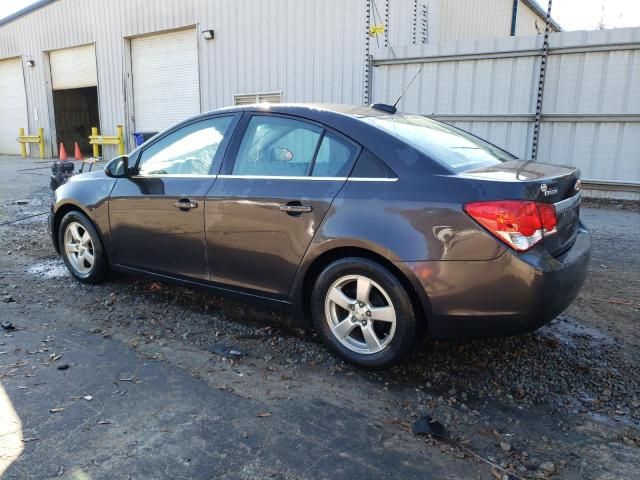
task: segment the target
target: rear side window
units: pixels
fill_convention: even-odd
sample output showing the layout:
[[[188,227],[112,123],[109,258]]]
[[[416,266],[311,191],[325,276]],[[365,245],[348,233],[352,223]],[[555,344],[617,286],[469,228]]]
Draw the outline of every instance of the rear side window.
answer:
[[[395,174],[388,166],[369,151],[364,149],[360,155],[350,177],[361,178],[396,178]]]
[[[256,115],[249,122],[237,154],[232,173],[236,175],[283,176],[308,176],[316,149],[322,133],[322,129],[313,125],[296,120],[281,117]]]
[[[314,124],[282,116],[255,115],[250,119],[241,142],[232,171],[233,175],[288,177],[312,176],[317,177],[346,177],[350,171],[359,148],[337,135]]]
[[[417,115],[398,115],[367,117],[361,119],[386,131],[411,145],[431,158],[442,163],[455,172],[459,172],[481,167],[488,166],[517,158],[503,150],[468,133],[454,127]]]
[[[326,133],[324,136],[316,157],[313,169],[312,176],[321,177],[346,177],[351,167],[353,159],[357,152],[357,148],[353,145],[342,140],[330,133]]]

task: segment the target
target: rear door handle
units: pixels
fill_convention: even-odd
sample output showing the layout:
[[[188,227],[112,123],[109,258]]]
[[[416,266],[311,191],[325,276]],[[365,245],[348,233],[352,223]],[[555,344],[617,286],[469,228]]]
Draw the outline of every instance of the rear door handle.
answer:
[[[300,204],[302,203],[295,201],[297,202],[289,202],[288,204],[279,206],[280,211],[290,214],[296,214],[307,213],[312,211],[312,206],[306,205]]]
[[[173,205],[174,207],[184,211],[188,211],[190,210],[198,207],[198,203],[189,199],[180,199],[180,200],[174,203]]]

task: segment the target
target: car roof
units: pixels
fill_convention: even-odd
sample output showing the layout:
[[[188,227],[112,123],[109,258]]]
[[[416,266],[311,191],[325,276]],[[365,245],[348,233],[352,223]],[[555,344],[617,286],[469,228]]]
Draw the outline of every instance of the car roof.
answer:
[[[384,117],[388,118],[402,113],[393,114],[367,106],[359,105],[323,103],[259,103],[239,106],[227,107],[206,112],[191,118],[173,127],[173,129],[187,122],[216,115],[228,113],[267,113],[289,115],[316,122],[324,125],[350,138],[367,149],[387,163],[397,174],[402,174],[404,170],[411,175],[426,173],[451,173],[434,161],[423,161],[424,155],[411,145],[362,119],[374,117]]]
[[[206,114],[244,111],[280,113],[294,115],[311,118],[324,113],[333,113],[357,118],[389,115],[389,113],[375,109],[369,106],[362,105],[323,103],[255,103],[240,106],[226,107],[211,111]]]

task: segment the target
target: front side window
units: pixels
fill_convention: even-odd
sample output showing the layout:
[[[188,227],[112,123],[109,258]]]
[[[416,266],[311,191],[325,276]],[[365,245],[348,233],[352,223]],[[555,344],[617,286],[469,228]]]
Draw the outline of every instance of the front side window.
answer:
[[[454,127],[417,115],[399,115],[367,117],[362,118],[362,120],[382,129],[403,140],[432,158],[444,164],[456,173],[470,169],[493,165],[515,159],[513,155],[470,134]]]
[[[209,174],[219,147],[231,123],[233,117],[228,116],[208,119],[190,124],[171,133],[144,150],[141,155],[138,170],[140,175],[205,175]]]
[[[284,117],[257,115],[250,120],[238,151],[232,174],[237,175],[283,176],[308,176],[311,167],[318,143],[322,133],[322,129],[314,125]]]

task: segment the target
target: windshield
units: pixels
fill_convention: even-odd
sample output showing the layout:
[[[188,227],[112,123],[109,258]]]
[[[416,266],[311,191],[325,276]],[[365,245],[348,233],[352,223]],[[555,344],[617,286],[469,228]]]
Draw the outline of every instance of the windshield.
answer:
[[[411,145],[430,157],[444,164],[455,172],[459,172],[492,165],[517,158],[497,147],[457,128],[417,115],[396,114],[391,116],[384,116],[364,117],[362,120],[377,127],[381,128]]]

